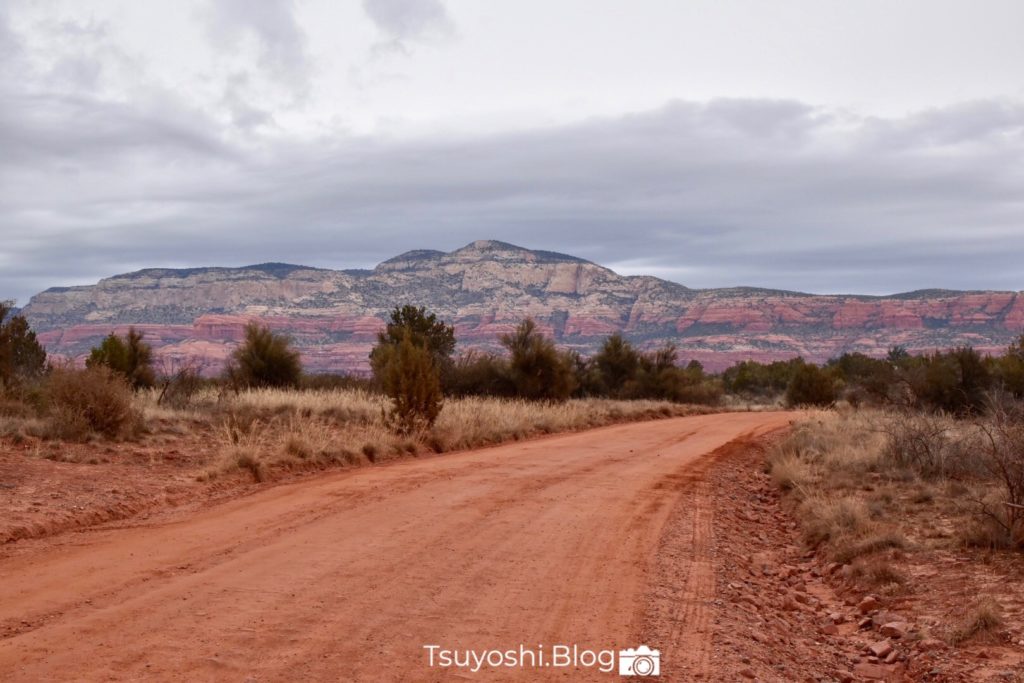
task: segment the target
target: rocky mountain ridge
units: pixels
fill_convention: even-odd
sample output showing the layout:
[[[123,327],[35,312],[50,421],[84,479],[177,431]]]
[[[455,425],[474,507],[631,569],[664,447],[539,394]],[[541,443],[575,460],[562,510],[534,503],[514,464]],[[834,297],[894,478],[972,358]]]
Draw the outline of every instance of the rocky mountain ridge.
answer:
[[[256,319],[293,336],[309,370],[366,372],[368,352],[387,312],[397,304],[423,305],[454,324],[461,348],[497,349],[497,337],[531,315],[561,344],[591,354],[609,333],[620,331],[644,348],[671,341],[679,346],[681,359],[696,358],[715,370],[747,358],[770,361],[798,355],[820,362],[848,350],[878,355],[895,343],[919,351],[968,343],[985,351],[999,351],[1024,329],[1024,296],[1020,292],[923,290],[881,297],[856,295],[819,295],[746,287],[700,290],[648,276],[622,276],[603,266],[569,255],[526,249],[502,242],[480,240],[455,251],[414,250],[389,259],[372,270],[332,270],[277,263],[231,268],[147,269],[104,279],[94,285],[52,288],[34,296],[23,311],[51,353],[79,359],[106,334],[136,326],[166,359],[200,359],[211,372],[217,369],[240,338],[246,322]]]

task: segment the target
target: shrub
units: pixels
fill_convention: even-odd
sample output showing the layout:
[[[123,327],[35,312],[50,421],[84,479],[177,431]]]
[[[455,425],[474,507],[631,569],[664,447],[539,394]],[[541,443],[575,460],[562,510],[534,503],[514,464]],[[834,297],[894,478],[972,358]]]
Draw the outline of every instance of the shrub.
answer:
[[[302,374],[299,353],[292,348],[290,338],[284,335],[276,334],[266,327],[253,322],[246,325],[244,342],[233,352],[226,370],[227,380],[235,387],[259,388],[272,387],[294,387],[298,385]]]
[[[603,344],[599,352],[595,354],[591,361],[597,373],[599,382],[603,395],[614,397],[621,397],[627,392],[627,383],[633,381],[640,367],[640,355],[629,342],[625,340],[621,334],[617,332],[608,337]]]
[[[1022,335],[1009,346],[1003,356],[994,361],[994,373],[1003,389],[1019,399],[1024,398],[1024,335]]]
[[[186,408],[207,382],[201,376],[197,366],[186,366],[171,374],[161,377],[161,391],[157,399],[157,405],[165,405],[178,409]]]
[[[509,352],[509,376],[518,396],[526,399],[563,401],[571,395],[575,388],[574,365],[569,355],[558,351],[552,341],[546,338],[540,333],[532,319],[527,318],[516,328],[515,332],[501,336],[501,343]]]
[[[435,364],[433,355],[426,345],[416,345],[412,332],[408,330],[397,347],[386,346],[387,352],[379,354],[378,358],[384,359],[380,370],[384,391],[392,400],[391,416],[398,432],[408,434],[432,426],[441,410],[443,400],[438,369]]]
[[[807,363],[801,363],[795,369],[786,390],[786,401],[789,406],[828,406],[835,402],[836,394],[833,381],[828,373],[815,365]]]
[[[990,421],[980,423],[978,427],[984,437],[981,460],[990,478],[998,483],[1002,490],[1001,495],[991,502],[984,500],[977,501],[978,514],[989,524],[1000,530],[1004,546],[1024,549],[1024,421],[1012,417],[998,408]]]
[[[886,421],[884,427],[887,437],[883,453],[884,457],[892,464],[898,467],[911,469],[924,477],[939,477],[947,475],[949,471],[949,456],[953,447],[952,437],[945,420],[940,417],[921,414],[903,413],[895,415]]]
[[[911,358],[907,363],[903,374],[921,405],[932,410],[948,412],[961,417],[984,412],[988,391],[992,384],[992,378],[983,359],[973,348],[966,346],[943,352],[937,352],[927,356]]]
[[[446,387],[450,378],[453,363],[452,358],[456,343],[452,326],[437,318],[436,314],[427,312],[425,308],[406,305],[392,311],[385,329],[378,333],[378,341],[370,355],[371,369],[380,384],[383,380],[383,371],[388,362],[387,352],[402,343],[406,334],[410,335],[414,346],[426,348]]]
[[[152,365],[152,348],[143,341],[143,334],[138,332],[132,327],[124,339],[112,333],[97,347],[93,348],[86,362],[87,367],[104,366],[124,376],[130,385],[136,389],[151,387],[155,385],[155,375]]]
[[[743,395],[762,396],[778,394],[786,390],[797,368],[805,363],[800,357],[786,361],[777,361],[767,364],[762,364],[755,361],[743,361],[729,368],[723,373],[722,377],[725,388],[727,392]]]
[[[112,438],[129,435],[139,423],[140,417],[132,405],[132,392],[124,377],[104,366],[98,366],[82,370],[59,368],[52,371],[46,380],[46,392],[50,413],[50,425],[52,434],[58,438],[71,439],[83,439],[93,432]]]
[[[11,302],[0,302],[0,389],[10,388],[38,378],[44,373],[46,359],[46,354],[24,317],[19,315],[8,317],[12,307]]]
[[[454,361],[447,388],[450,393],[456,396],[488,396],[509,397],[515,395],[515,387],[510,378],[510,372],[507,360],[495,355],[471,350],[461,355]]]
[[[894,384],[896,377],[894,364],[890,361],[873,358],[861,353],[845,353],[839,357],[829,361],[828,368],[836,373],[846,385],[846,398],[851,404],[855,405],[867,400],[877,405],[889,401],[891,388]]]

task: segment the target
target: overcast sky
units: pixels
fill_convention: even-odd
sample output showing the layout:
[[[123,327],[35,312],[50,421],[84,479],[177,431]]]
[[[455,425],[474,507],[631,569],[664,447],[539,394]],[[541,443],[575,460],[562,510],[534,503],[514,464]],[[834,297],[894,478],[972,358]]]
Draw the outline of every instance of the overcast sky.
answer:
[[[651,273],[694,287],[757,285],[816,292],[888,293],[926,287],[1024,289],[1024,8],[1020,0],[791,0],[769,3],[752,0],[126,0],[4,1],[0,2],[0,297],[20,301],[49,286],[90,283],[102,277],[150,266],[240,265],[277,260],[333,268],[366,267],[413,247],[450,250],[476,239],[495,239],[587,257],[625,274]]]

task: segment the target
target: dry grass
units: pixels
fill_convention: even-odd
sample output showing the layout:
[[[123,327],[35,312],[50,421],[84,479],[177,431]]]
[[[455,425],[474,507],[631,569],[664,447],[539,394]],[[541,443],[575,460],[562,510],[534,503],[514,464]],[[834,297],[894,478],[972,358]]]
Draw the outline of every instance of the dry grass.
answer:
[[[204,412],[220,421],[220,455],[202,476],[209,479],[240,468],[251,472],[256,479],[263,479],[275,470],[349,466],[430,452],[439,453],[516,440],[543,434],[581,430],[613,423],[712,412],[706,408],[651,401],[574,400],[556,404],[476,397],[447,400],[433,428],[410,435],[397,435],[387,424],[388,399],[356,388],[300,392],[260,389],[226,397],[198,396],[187,413],[193,417]],[[152,395],[139,397],[150,417],[171,415],[173,411],[155,406]]]
[[[893,529],[864,534],[858,537],[844,536],[840,543],[835,544],[832,554],[834,560],[841,563],[848,563],[856,559],[894,549],[906,549],[909,544],[906,538],[900,531]]]
[[[964,546],[983,548],[987,551],[1024,548],[1024,522],[1006,502],[1024,498],[1024,424],[998,416],[960,421],[944,416],[889,413],[879,410],[811,414],[771,451],[766,465],[799,520],[805,544],[844,566],[842,574],[860,587],[885,595],[903,595],[915,589],[907,574],[911,565],[932,563],[936,554],[960,553]],[[999,604],[990,597],[971,606],[960,623],[946,631],[951,644],[992,641],[1005,626]],[[988,552],[978,555],[978,562],[991,557]]]
[[[911,544],[900,524],[902,517],[901,491],[909,480],[896,474],[885,460],[884,449],[886,442],[884,415],[878,411],[815,412],[796,425],[787,437],[775,446],[768,459],[771,476],[780,489],[788,492],[795,514],[801,521],[803,539],[808,547],[819,548],[833,560],[842,563],[883,561],[877,556],[890,551],[907,549]],[[884,581],[883,572],[860,570],[852,574],[873,585],[898,581]]]
[[[869,513],[864,502],[858,498],[851,496],[837,497],[815,494],[806,498],[797,509],[803,521],[803,539],[810,546],[815,547],[828,542],[836,543],[841,540],[861,535],[869,526]]]
[[[883,593],[893,594],[901,591],[903,586],[908,582],[908,577],[885,558],[873,557],[869,558],[857,558],[851,565],[851,576],[866,585]]]
[[[968,641],[989,641],[997,639],[997,632],[1004,627],[1003,610],[999,603],[991,597],[984,597],[970,607],[958,627],[953,630],[949,637],[950,642],[956,646]]]
[[[778,452],[769,459],[769,472],[774,483],[781,489],[785,491],[803,490],[811,479],[811,467],[795,454],[787,452]]]

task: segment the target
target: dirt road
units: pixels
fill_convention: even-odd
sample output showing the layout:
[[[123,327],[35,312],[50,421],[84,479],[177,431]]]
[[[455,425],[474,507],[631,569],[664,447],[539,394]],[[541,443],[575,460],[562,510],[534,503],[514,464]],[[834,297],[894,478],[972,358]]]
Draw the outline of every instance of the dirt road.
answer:
[[[368,680],[524,679],[599,680],[616,676],[593,668],[483,669],[477,676],[464,669],[430,667],[424,644],[459,650],[571,645],[597,650],[636,646],[643,629],[645,599],[654,573],[650,569],[667,518],[683,487],[692,486],[704,456],[736,439],[784,426],[791,413],[732,413],[623,425],[481,450],[343,472],[273,488],[169,522],[66,535],[54,543],[0,560],[0,680]],[[709,587],[698,571],[685,580],[674,601],[682,606],[665,659],[690,656],[707,645],[683,620],[701,621],[693,610]]]

